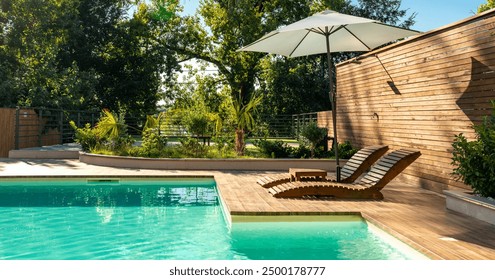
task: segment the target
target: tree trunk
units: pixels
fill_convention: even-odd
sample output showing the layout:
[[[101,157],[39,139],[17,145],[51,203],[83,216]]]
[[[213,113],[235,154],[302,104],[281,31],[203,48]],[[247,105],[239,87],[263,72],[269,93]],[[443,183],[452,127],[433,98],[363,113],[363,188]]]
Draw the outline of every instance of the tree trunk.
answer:
[[[244,142],[244,130],[242,129],[236,129],[235,134],[235,148],[238,156],[243,156],[244,154],[245,143]]]

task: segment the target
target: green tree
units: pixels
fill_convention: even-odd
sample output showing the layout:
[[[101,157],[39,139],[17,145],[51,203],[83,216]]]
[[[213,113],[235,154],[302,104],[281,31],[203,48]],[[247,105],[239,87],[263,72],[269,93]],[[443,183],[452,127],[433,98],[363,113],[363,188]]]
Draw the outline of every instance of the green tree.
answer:
[[[487,11],[491,9],[495,8],[495,0],[487,0],[487,3],[485,4],[481,4],[478,8],[477,12],[480,13]]]
[[[14,93],[15,92],[14,73],[15,66],[16,62],[13,56],[10,56],[0,44],[0,107],[15,107],[17,104],[17,99]]]
[[[359,1],[357,6],[346,0],[306,1],[263,1],[233,0],[229,1],[213,0],[206,0],[201,3],[198,15],[173,18],[168,30],[164,30],[162,40],[169,48],[177,53],[181,61],[195,59],[215,65],[218,70],[217,82],[226,86],[233,101],[237,104],[233,111],[241,112],[243,107],[248,105],[254,95],[263,95],[266,103],[260,111],[267,113],[296,113],[319,110],[329,108],[326,58],[322,56],[314,56],[306,58],[289,59],[255,52],[236,52],[239,48],[248,44],[280,26],[294,22],[308,16],[317,10],[328,9],[372,17],[388,23],[397,23],[399,17],[405,16],[405,11],[399,10],[400,1],[395,0],[381,1]],[[349,58],[349,54],[334,57],[335,62]],[[168,95],[176,99],[178,91],[167,91]],[[405,21],[405,25],[411,24],[414,15]],[[237,143],[238,148],[243,144]],[[378,13],[375,9],[381,9]]]
[[[16,105],[17,101],[14,94],[13,95],[14,87],[13,78],[16,61],[11,53],[10,54],[6,45],[8,41],[7,34],[6,30],[9,23],[8,13],[11,9],[11,2],[2,0],[0,3],[0,107],[6,106],[7,107],[12,107]]]
[[[303,128],[300,136],[303,143],[309,146],[311,153],[311,158],[314,158],[315,154],[315,151],[328,134],[327,128],[323,128],[319,127],[318,126],[316,122],[311,122],[304,126]]]
[[[235,112],[245,112],[244,107],[251,107],[250,103],[253,98],[260,70],[259,62],[267,54],[248,52],[236,52],[239,48],[257,39],[266,33],[282,25],[299,19],[308,14],[309,8],[305,2],[276,0],[277,1],[260,1],[238,0],[225,1],[217,0],[205,0],[200,4],[199,15],[173,18],[174,24],[164,33],[169,37],[164,37],[163,42],[172,50],[176,51],[183,61],[195,59],[207,62],[216,66],[219,72],[218,81],[226,86],[232,99],[237,105]],[[237,147],[243,147],[242,143],[237,143]]]
[[[155,112],[156,104],[160,97],[161,80],[176,66],[173,56],[168,56],[166,50],[155,38],[161,28],[165,24],[163,18],[155,18],[156,7],[142,3],[138,5],[131,16],[130,9],[138,1],[122,0],[11,0],[1,2],[0,13],[0,105],[5,106],[21,105],[70,109],[92,109],[107,108],[113,111],[125,110],[130,114],[144,117],[148,113]]]
[[[252,130],[255,124],[255,121],[253,116],[257,108],[260,104],[262,100],[262,96],[256,96],[251,98],[247,104],[243,104],[242,98],[233,99],[233,103],[235,118],[237,126],[235,132],[235,147],[237,154],[241,156],[244,154],[245,144],[244,139],[246,130]]]
[[[181,120],[181,124],[187,127],[189,132],[198,135],[215,135],[223,131],[226,127],[223,125],[232,123],[233,114],[229,107],[231,98],[225,91],[223,84],[218,82],[218,77],[209,75],[200,74],[194,69],[189,67],[188,75],[185,75],[187,82],[175,83],[169,91],[173,91],[174,99],[170,99],[170,105],[166,110],[174,118]],[[201,122],[204,132],[198,133],[198,129],[196,129]]]
[[[98,79],[95,83],[96,94],[89,95],[96,107],[117,110],[124,109],[132,116],[144,117],[148,114],[154,113],[160,96],[161,73],[166,72],[166,68],[173,68],[176,64],[169,61],[164,62],[163,57],[167,56],[165,48],[156,42],[155,38],[157,30],[161,27],[161,21],[152,18],[156,10],[152,6],[142,3],[137,6],[133,15],[129,17],[130,1],[124,0],[83,0],[78,7],[78,12],[80,24],[70,29],[71,40],[64,45],[64,52],[60,55],[61,61],[65,64],[75,60],[83,71],[94,71]]]
[[[410,15],[406,17],[408,11],[406,10],[400,9],[402,0],[357,0],[358,4],[350,7],[348,11],[342,11],[354,15],[364,17],[377,20],[387,24],[398,26],[404,28],[409,28],[415,23],[414,19],[416,15],[414,12]]]
[[[70,76],[78,75],[77,68],[72,65],[65,69],[59,69],[57,58],[61,43],[67,40],[67,27],[64,23],[75,13],[74,4],[70,1],[32,0],[14,0],[1,3],[3,28],[1,29],[2,35],[2,55],[7,56],[6,63],[2,63],[3,69],[7,69],[9,74],[3,82],[2,95],[8,100],[4,106],[18,104],[32,106],[39,106],[45,104],[58,107],[65,106],[69,97],[66,88],[75,86]]]
[[[117,22],[115,28],[115,36],[105,47],[104,52],[97,57],[101,62],[97,68],[102,75],[99,86],[99,96],[100,106],[109,108],[114,110],[123,109],[127,111],[130,116],[143,117],[151,113],[155,112],[157,103],[160,98],[161,73],[168,67],[163,61],[163,57],[167,55],[164,47],[157,43],[154,37],[157,26],[151,18],[152,12],[146,5],[141,4],[137,11],[131,19]],[[174,67],[173,63],[168,66]]]
[[[328,97],[328,82],[326,69],[321,67],[327,57],[317,56],[304,57],[288,59],[283,57],[277,57],[270,59],[265,59],[261,65],[265,69],[260,75],[260,87],[258,90],[263,93],[264,97],[263,103],[260,107],[260,114],[268,115],[295,114],[328,110],[330,107],[330,101]]]

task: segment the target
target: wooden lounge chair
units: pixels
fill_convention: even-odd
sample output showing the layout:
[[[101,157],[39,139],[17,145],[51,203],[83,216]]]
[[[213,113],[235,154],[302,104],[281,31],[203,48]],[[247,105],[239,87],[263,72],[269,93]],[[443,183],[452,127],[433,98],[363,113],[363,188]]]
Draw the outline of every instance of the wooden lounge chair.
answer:
[[[349,159],[343,167],[341,171],[341,182],[346,183],[354,182],[359,176],[367,170],[388,150],[388,146],[369,146],[360,150]],[[268,175],[258,179],[257,183],[263,187],[268,188],[291,181],[291,174],[285,173],[283,174],[276,174]],[[336,181],[335,176],[328,176],[321,181]],[[302,168],[297,170],[303,170]]]
[[[329,197],[359,199],[383,199],[383,194],[379,191],[413,162],[422,154],[418,151],[405,149],[401,149],[392,152],[382,157],[377,163],[372,166],[370,171],[355,183],[342,183],[319,181],[307,181],[289,182],[271,187],[267,190],[274,196],[280,198],[322,197]]]

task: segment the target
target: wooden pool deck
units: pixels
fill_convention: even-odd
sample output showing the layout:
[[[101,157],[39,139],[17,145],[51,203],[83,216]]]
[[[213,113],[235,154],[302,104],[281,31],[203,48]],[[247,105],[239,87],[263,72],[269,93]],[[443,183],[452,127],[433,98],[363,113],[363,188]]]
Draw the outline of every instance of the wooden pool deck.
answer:
[[[400,239],[432,259],[461,260],[495,260],[495,226],[445,209],[444,196],[401,181],[399,177],[383,189],[385,199],[381,201],[324,200],[292,199],[278,199],[271,196],[267,191],[256,184],[257,178],[270,172],[224,171],[194,171],[129,169],[95,166],[82,163],[77,160],[28,160],[0,159],[0,178],[43,176],[187,176],[214,176],[223,200],[231,215],[299,215],[360,214],[366,219]]]

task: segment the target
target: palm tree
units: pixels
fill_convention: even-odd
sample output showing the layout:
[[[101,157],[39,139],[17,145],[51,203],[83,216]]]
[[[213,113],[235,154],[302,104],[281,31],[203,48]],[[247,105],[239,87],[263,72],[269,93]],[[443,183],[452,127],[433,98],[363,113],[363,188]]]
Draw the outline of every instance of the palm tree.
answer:
[[[160,112],[156,117],[152,115],[147,115],[147,119],[145,124],[143,128],[143,132],[147,130],[148,129],[156,130],[158,135],[161,135],[161,128],[162,124],[164,124],[166,119],[166,115],[165,112]]]
[[[126,133],[127,126],[124,122],[123,115],[119,116],[104,108],[102,117],[99,120],[96,127],[97,131],[97,135],[101,138],[116,139]]]
[[[244,155],[245,142],[244,141],[245,131],[250,130],[254,127],[255,121],[252,114],[256,112],[257,106],[262,102],[262,96],[253,96],[246,105],[244,104],[242,98],[233,99],[233,103],[235,118],[237,125],[235,133],[235,148],[238,155],[240,156]]]

